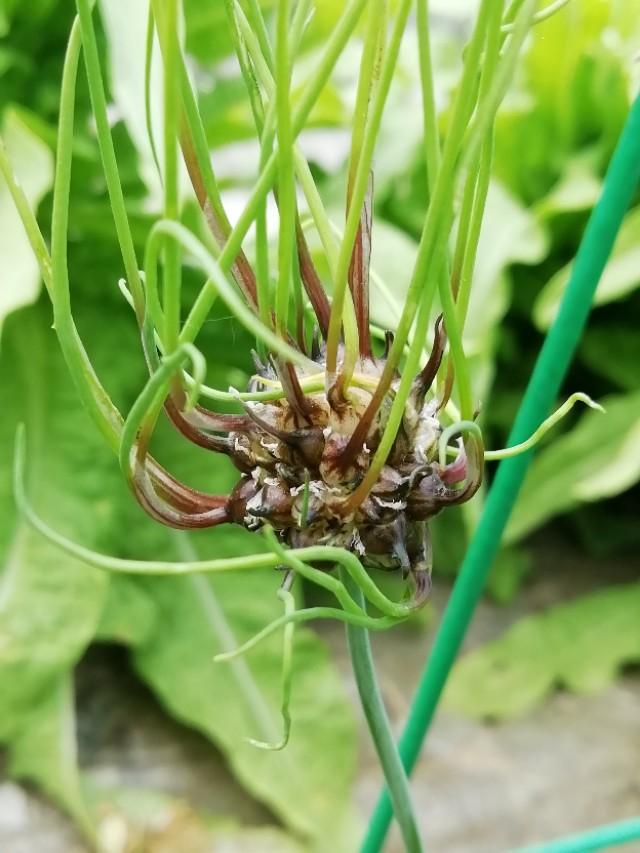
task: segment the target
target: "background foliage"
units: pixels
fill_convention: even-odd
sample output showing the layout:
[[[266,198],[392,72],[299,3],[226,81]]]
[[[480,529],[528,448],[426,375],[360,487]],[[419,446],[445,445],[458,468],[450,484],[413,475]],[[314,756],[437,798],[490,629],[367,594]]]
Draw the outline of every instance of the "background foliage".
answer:
[[[4,187],[0,185],[0,406],[0,560],[0,741],[7,746],[12,774],[35,781],[89,830],[96,795],[89,798],[77,765],[72,671],[92,641],[128,646],[133,665],[171,715],[202,732],[223,752],[242,786],[272,809],[284,826],[316,848],[327,844],[348,849],[354,826],[349,796],[355,768],[355,727],[343,689],[324,645],[312,631],[300,631],[296,644],[292,740],[284,753],[263,753],[244,743],[243,736],[273,738],[278,726],[279,645],[277,639],[231,665],[213,665],[212,655],[252,634],[279,610],[273,573],[155,580],[106,576],[61,554],[17,519],[9,488],[15,424],[27,422],[30,489],[39,512],[69,537],[117,556],[238,554],[259,548],[259,541],[232,527],[194,535],[170,533],[148,521],[126,490],[115,462],[80,407],[56,345],[48,302],[40,296],[37,270]],[[632,78],[640,28],[631,3],[574,0],[565,10],[533,31],[523,66],[498,119],[494,171],[475,278],[466,340],[489,447],[502,445],[544,332],[553,317],[576,247],[637,82]],[[633,319],[640,307],[640,213],[631,210],[598,293],[596,309],[565,390],[584,390],[604,404],[608,414],[578,413],[549,437],[531,468],[491,579],[490,592],[501,601],[513,596],[527,572],[535,572],[526,538],[553,522],[583,550],[608,558],[639,546],[637,515],[640,473],[640,340]],[[501,638],[461,661],[448,692],[448,702],[470,714],[502,717],[524,713],[558,683],[583,692],[599,688],[625,663],[639,660],[638,584],[613,587],[523,620]],[[84,83],[80,75],[69,253],[75,317],[99,374],[117,404],[126,410],[142,386],[144,371],[132,316],[116,288],[121,269]],[[58,91],[64,47],[73,11],[71,3],[0,1],[0,123],[18,175],[48,234]],[[392,93],[376,160],[376,213],[373,265],[391,287],[391,299],[374,287],[372,317],[387,324],[401,298],[424,213],[424,164],[420,153],[414,45],[408,43]],[[256,160],[243,84],[225,57],[230,46],[222,4],[206,4],[186,1],[186,45],[193,59],[208,137],[224,181],[231,212],[253,177]],[[100,47],[110,68],[113,120],[121,173],[137,242],[143,242],[158,195],[144,128],[141,37],[147,16],[118,0],[100,0],[105,23]],[[322,96],[303,141],[339,223],[344,183],[345,140],[357,55],[347,51],[335,82]],[[242,386],[250,374],[249,341],[240,327],[221,308],[206,325],[202,340],[213,386]],[[158,435],[156,453],[189,482],[216,492],[228,489],[235,477],[226,460],[183,445],[167,428]],[[444,126],[466,20],[447,5],[447,16],[435,19],[440,119]],[[436,522],[435,571],[454,574],[480,506],[477,502]],[[305,66],[329,31],[341,4],[323,0],[306,39]]]

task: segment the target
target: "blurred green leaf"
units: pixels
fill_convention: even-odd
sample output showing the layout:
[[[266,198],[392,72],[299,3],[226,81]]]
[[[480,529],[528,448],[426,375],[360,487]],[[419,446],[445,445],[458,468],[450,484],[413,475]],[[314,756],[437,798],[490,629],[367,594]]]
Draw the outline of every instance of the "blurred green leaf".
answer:
[[[111,576],[108,593],[94,639],[99,642],[103,641],[116,643],[128,646],[137,646],[146,640],[154,629],[154,625],[158,616],[154,601],[140,578],[120,574]]]
[[[630,79],[634,53],[637,49],[638,17],[631,14],[627,4],[598,0],[573,2],[533,29],[522,70],[507,100],[498,114],[494,164],[496,176],[528,204],[538,202],[564,174],[576,150],[595,145],[597,172],[605,167],[626,116],[632,87]]]
[[[640,660],[640,583],[613,587],[585,596],[574,602],[559,605],[539,614],[521,619],[498,639],[464,656],[456,666],[445,691],[445,701],[448,707],[474,717],[498,719],[512,718],[528,712],[556,687],[565,687],[575,692],[590,693],[601,689],[611,682],[621,667]]]
[[[536,213],[541,217],[546,219],[561,214],[589,209],[593,207],[600,195],[602,183],[594,173],[590,158],[578,157],[569,161],[566,170],[551,190],[535,207]]]
[[[108,576],[62,554],[27,527],[16,514],[10,489],[16,423],[23,421],[27,427],[28,479],[32,499],[38,510],[64,533],[93,546],[103,545],[112,517],[109,503],[119,486],[117,469],[76,399],[75,392],[42,310],[38,308],[20,312],[7,321],[0,371],[0,386],[6,407],[0,443],[2,477],[0,539],[0,556],[5,564],[0,583],[0,678],[3,698],[0,731],[7,738],[21,725],[21,714],[49,683],[53,683],[79,659],[89,642],[97,624],[108,585]]]
[[[8,770],[11,776],[35,783],[63,808],[67,810],[91,838],[93,834],[93,827],[82,789],[77,759],[73,679],[70,670],[52,683],[48,690],[27,708],[23,712],[20,728],[12,740]]]
[[[624,325],[620,323],[604,325],[600,323],[587,330],[580,347],[580,358],[593,372],[604,377],[615,385],[627,391],[633,391],[640,388],[640,336],[635,326]]]
[[[609,261],[599,282],[593,305],[602,305],[623,298],[637,288],[640,283],[640,208],[635,208],[626,218],[621,228]],[[539,329],[546,330],[554,320],[571,272],[572,264],[567,264],[554,275],[541,291],[534,306],[534,321]]]
[[[37,263],[6,185],[0,176],[0,256],[2,260],[2,272],[0,276],[0,334],[4,319],[17,308],[35,301],[40,290],[40,275]],[[53,177],[53,158],[49,149],[24,123],[15,111],[7,110],[4,115],[2,134],[14,172],[32,207],[36,209],[44,194],[51,188]]]
[[[264,642],[248,656],[231,663],[213,663],[213,656],[246,640],[282,612],[275,594],[281,579],[276,573],[251,572],[215,577],[200,576],[150,581],[145,586],[158,611],[156,629],[134,651],[135,666],[174,716],[204,733],[224,752],[234,772],[246,789],[268,805],[289,827],[331,850],[349,850],[354,840],[349,793],[355,770],[355,727],[341,686],[322,643],[307,629],[296,633],[292,706],[292,732],[289,744],[281,753],[260,751],[246,742],[247,736],[276,741],[281,732],[280,705],[281,636]],[[256,549],[255,537],[243,537],[230,528],[207,535],[208,547],[201,545],[204,537],[169,533],[169,543],[182,556],[234,554]]]
[[[583,501],[593,501],[618,494],[629,488],[640,479],[640,391],[626,395],[613,396],[600,401],[605,408],[605,413],[589,411],[582,415],[578,424],[565,435],[555,439],[534,459],[507,527],[504,538],[506,542],[513,542],[540,526],[543,522],[557,514],[566,512]]]
[[[7,320],[0,364],[0,394],[5,415],[0,421],[0,560],[3,565],[0,584],[0,741],[9,747],[10,767],[17,775],[35,780],[82,822],[84,818],[75,765],[70,673],[93,637],[107,591],[108,576],[55,549],[16,516],[10,489],[14,438],[17,422],[26,423],[28,447],[28,481],[32,499],[40,512],[66,534],[96,548],[104,544],[110,521],[110,499],[119,487],[117,469],[79,404],[51,329],[48,313],[39,306],[15,313]]]

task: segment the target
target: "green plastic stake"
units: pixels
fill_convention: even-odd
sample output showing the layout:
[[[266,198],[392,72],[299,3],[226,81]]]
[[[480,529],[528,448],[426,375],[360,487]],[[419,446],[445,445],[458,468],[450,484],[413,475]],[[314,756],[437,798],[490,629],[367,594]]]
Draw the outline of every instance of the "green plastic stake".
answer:
[[[555,840],[550,842],[519,849],[516,853],[589,853],[589,851],[596,851],[627,843],[640,837],[640,817],[618,822],[597,827],[592,830]]]
[[[538,427],[549,411],[557,395],[585,326],[594,294],[624,216],[640,181],[640,96],[632,107],[606,174],[602,194],[589,219],[558,314],[543,344],[506,446],[522,442]],[[433,648],[422,675],[399,746],[400,755],[408,774],[413,770],[445,684],[481,594],[507,522],[533,454],[529,452],[500,462],[477,528],[466,555],[436,636]],[[378,853],[382,848],[392,816],[390,800],[386,789],[378,802],[361,849],[362,853]]]

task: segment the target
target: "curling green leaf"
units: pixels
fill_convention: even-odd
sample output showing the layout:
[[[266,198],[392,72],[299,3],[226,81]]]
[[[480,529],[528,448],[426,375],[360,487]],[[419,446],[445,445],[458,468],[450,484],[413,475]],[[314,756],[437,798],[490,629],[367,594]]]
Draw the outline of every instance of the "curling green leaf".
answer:
[[[576,692],[589,693],[600,690],[610,682],[622,666],[640,661],[640,584],[629,584],[609,588],[520,620],[496,640],[464,656],[457,665],[447,687],[445,701],[450,708],[472,716],[504,719],[519,716],[530,710],[556,687],[565,687]]]
[[[577,426],[561,437],[554,440],[534,461],[526,478],[516,506],[505,533],[505,542],[513,542],[538,527],[549,518],[559,513],[566,512],[581,502],[613,496],[629,488],[640,479],[640,393],[609,397],[602,401],[606,413],[590,411],[583,414]]]
[[[40,290],[40,276],[38,265],[4,180],[0,177],[0,257],[2,261],[2,271],[0,275],[0,334],[4,319],[14,310],[35,301]],[[53,173],[53,158],[49,149],[27,126],[14,110],[7,110],[2,125],[2,136],[14,171],[31,205],[36,208],[42,198],[52,185]]]

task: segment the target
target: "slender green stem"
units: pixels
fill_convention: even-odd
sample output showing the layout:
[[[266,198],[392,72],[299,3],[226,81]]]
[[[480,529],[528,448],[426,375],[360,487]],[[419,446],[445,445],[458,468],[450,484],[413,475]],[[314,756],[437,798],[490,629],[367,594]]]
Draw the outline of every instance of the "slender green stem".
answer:
[[[196,99],[185,67],[184,58],[180,51],[179,60],[180,90],[184,115],[184,119],[189,136],[192,142],[197,164],[203,182],[207,200],[225,235],[231,231],[231,226],[224,208],[216,176],[212,166],[206,134]],[[221,235],[214,234],[217,240]]]
[[[431,33],[429,19],[429,7],[428,0],[418,0],[416,21],[423,115],[424,152],[425,156],[427,187],[427,199],[432,195],[440,166],[442,153],[440,145],[438,120],[436,108],[434,76],[431,52]],[[448,254],[440,268],[438,286],[440,291],[450,279],[448,258]],[[426,343],[427,338],[420,336]],[[411,339],[409,334],[407,340]]]
[[[329,218],[307,161],[298,144],[294,144],[293,151],[295,171],[305,196],[328,261],[331,274],[335,272],[338,249]],[[276,100],[274,96],[276,85],[267,60],[260,53],[258,41],[241,9],[236,6],[238,24],[260,81],[271,101],[266,113],[262,135],[260,168],[263,168],[272,149],[275,133]],[[291,42],[294,49],[302,36],[302,27],[305,19],[303,13],[307,4],[298,3],[291,28]]]
[[[164,219],[171,221],[179,221],[178,129],[179,121],[179,49],[177,37],[178,19],[178,0],[163,0],[163,17],[158,29],[163,47],[163,92],[164,114],[163,134],[164,156]],[[170,353],[177,347],[180,328],[181,294],[181,270],[180,247],[176,240],[166,239],[164,249],[163,304],[164,316],[163,340],[166,353]],[[158,8],[160,0],[152,0],[154,11]]]
[[[281,683],[282,683],[281,713],[283,722],[283,732],[280,741],[272,742],[247,738],[248,742],[255,747],[269,751],[279,751],[285,748],[289,741],[291,726],[290,704],[293,670],[293,658],[295,621],[290,618],[295,612],[295,598],[289,590],[281,588],[277,594],[284,604],[286,622],[284,624]]]
[[[490,180],[493,151],[493,139],[495,120],[495,114],[488,128],[478,156],[469,166],[464,191],[453,266],[452,285],[457,304],[457,316],[461,331],[464,329],[470,297],[473,273]],[[501,6],[496,3],[495,18],[489,23],[484,63],[479,86],[479,100],[483,101],[488,92],[498,64],[501,42]]]
[[[169,236],[191,254],[193,258],[208,276],[207,287],[218,293],[231,310],[238,321],[249,331],[266,344],[271,350],[296,364],[308,366],[314,364],[270,329],[265,327],[253,311],[249,308],[227,279],[222,270],[221,256],[217,261],[205,246],[187,229],[178,222],[160,220],[154,224],[149,235],[145,257],[145,279],[150,301],[157,302],[157,296],[153,295],[157,285],[157,263],[159,248],[159,242],[162,236]],[[179,343],[189,343],[188,336]]]
[[[418,853],[423,849],[412,802],[408,779],[398,752],[378,683],[367,629],[348,624],[346,631],[352,667],[362,707],[390,794],[394,814],[398,823],[407,853]],[[343,581],[353,596],[364,609],[364,599],[361,591],[345,571]]]
[[[356,25],[367,0],[351,0],[329,39],[315,71],[307,82],[293,120],[293,133],[294,139],[300,133],[314,104],[319,96]],[[250,197],[227,241],[219,259],[221,270],[226,271],[234,259],[249,228],[254,220],[259,204],[271,188],[277,173],[277,155],[274,151],[270,156],[258,178]],[[200,292],[185,323],[181,337],[182,341],[193,341],[206,319],[210,307],[211,289],[205,285]]]
[[[571,0],[555,0],[546,7],[540,10],[532,16],[531,23],[533,25],[543,22],[565,7]],[[513,23],[505,23],[502,27],[502,33],[507,34],[512,32],[515,28]]]
[[[417,0],[417,17],[416,21],[423,113],[424,148],[427,176],[427,186],[430,194],[433,189],[440,163],[441,155],[439,140],[432,58],[431,53],[431,44],[428,0]]]
[[[323,546],[316,549],[316,553],[322,555],[315,558],[327,562],[337,563],[344,569],[362,591],[369,602],[383,614],[396,619],[405,619],[413,613],[420,604],[411,601],[403,602],[396,602],[389,599],[377,586],[358,558],[352,553],[341,548],[329,546]],[[314,559],[310,554],[313,548],[291,550],[284,552],[291,567],[303,572],[293,561],[304,560],[311,563]]]
[[[189,359],[192,363],[195,376],[195,381],[189,392],[187,400],[187,408],[193,408],[197,400],[199,385],[206,373],[206,364],[202,355],[192,344],[181,344],[163,359],[159,368],[151,375],[142,391],[131,408],[125,422],[121,438],[119,457],[121,470],[128,480],[132,479],[136,461],[134,457],[136,444],[141,441],[146,447],[158,416],[167,397],[173,376]]]
[[[482,0],[475,28],[465,53],[465,65],[442,155],[442,161],[425,220],[414,269],[395,337],[383,370],[373,402],[379,406],[391,383],[411,327],[417,312],[415,331],[396,394],[380,443],[365,477],[349,499],[349,506],[356,507],[363,501],[374,484],[389,454],[402,418],[428,326],[430,309],[436,286],[441,283],[440,292],[454,356],[462,374],[462,394],[467,410],[465,420],[472,416],[472,401],[461,337],[451,293],[442,272],[446,260],[447,240],[453,217],[453,193],[456,177],[469,152],[472,161],[488,125],[496,111],[512,73],[515,61],[524,39],[535,0],[525,0],[516,20],[516,28],[484,102],[478,105],[477,115],[466,133],[469,116],[475,102],[477,74],[487,28],[494,5],[491,0]]]
[[[73,140],[75,90],[81,40],[81,23],[76,16],[71,30],[63,70],[58,128],[53,197],[51,255],[52,272],[51,291],[55,329],[68,367],[84,405],[112,449],[117,451],[122,427],[122,417],[98,379],[80,339],[71,314],[67,257],[68,221]]]
[[[153,159],[160,181],[162,181],[162,172],[154,137],[151,104],[151,80],[153,60],[154,32],[154,21],[152,5],[149,4],[145,45],[145,69],[144,73],[145,81],[145,122],[147,135]]]
[[[397,324],[395,337],[380,378],[376,403],[380,404],[394,378],[410,332],[417,315],[420,325],[416,325],[413,344],[420,346],[429,321],[428,312],[432,303],[439,276],[443,267],[448,234],[453,217],[452,198],[460,152],[471,108],[477,71],[482,49],[487,20],[493,0],[482,0],[475,29],[465,52],[465,61],[462,77],[453,108],[451,122],[443,150],[442,161],[432,193],[402,314]],[[398,413],[392,412],[376,455],[369,470],[371,476],[365,478],[353,502],[364,499],[384,464],[395,437],[391,432],[400,422]],[[400,394],[396,399],[397,407],[404,409],[407,397]],[[416,356],[412,359],[411,370],[418,360]],[[411,381],[405,387],[408,396]],[[402,376],[409,371],[406,365]]]
[[[51,294],[52,280],[51,259],[47,247],[33,211],[22,187],[13,173],[4,143],[0,137],[0,171],[8,188],[36,259],[47,291]]]
[[[252,30],[256,34],[262,53],[271,68],[274,64],[274,58],[264,16],[258,0],[248,0],[247,7],[247,14],[251,23]]]
[[[133,295],[136,313],[141,324],[144,310],[144,296],[134,244],[126,209],[108,117],[105,93],[92,15],[93,3],[89,0],[76,0],[82,35],[82,43],[92,108],[102,163],[116,230],[129,286]]]
[[[383,54],[388,0],[375,0],[370,5],[369,14],[358,78],[358,83],[351,130],[351,145],[348,170],[347,208],[349,207],[352,184],[355,179],[364,139],[371,98],[380,73],[380,61]]]
[[[291,58],[289,35],[291,4],[290,0],[280,0],[277,9],[277,17],[275,67],[277,132],[279,232],[278,249],[278,276],[276,290],[276,329],[282,336],[286,333],[292,276],[292,262],[295,239],[295,191],[293,153],[294,140],[290,110]]]
[[[327,371],[330,377],[336,373],[340,332],[344,321],[343,315],[347,285],[347,275],[370,174],[373,155],[382,117],[384,107],[394,73],[403,33],[411,6],[411,0],[401,0],[380,74],[380,79],[370,113],[361,148],[351,194],[351,204],[347,217],[337,265],[330,321],[327,342]],[[353,364],[345,362],[343,371],[346,386],[353,371]]]
[[[295,611],[289,615],[284,615],[273,621],[268,625],[236,649],[216,655],[214,662],[224,662],[245,654],[290,622],[299,623],[317,620],[329,619],[353,625],[370,630],[384,630],[399,624],[400,620],[390,617],[372,617],[365,613],[347,611],[333,607],[317,606]]]
[[[456,285],[455,278],[449,281],[447,276],[439,276],[439,291],[446,329],[449,340],[451,365],[455,376],[462,419],[471,419],[475,408],[472,393],[468,364],[465,356],[462,337],[464,314],[460,317],[454,302]],[[491,6],[486,22],[484,52],[477,103],[479,112],[486,110],[485,101],[495,77],[500,45],[500,31],[503,2],[500,0]],[[475,187],[466,187],[470,191],[473,199],[478,201],[478,211],[481,222],[486,196],[486,188],[483,196],[475,191]],[[495,109],[489,113],[486,133],[489,139],[489,154],[491,150],[492,125],[495,119]],[[469,164],[469,174],[475,175],[479,169],[475,158]],[[470,246],[469,251],[475,255],[475,247]],[[485,181],[488,190],[488,174],[485,174]],[[464,293],[461,298],[468,300],[468,293]],[[465,212],[465,201],[463,197],[463,212]],[[466,241],[467,236],[463,230],[462,234]]]
[[[263,169],[272,153],[275,136],[275,105],[269,116],[273,121],[269,134],[265,132],[266,122],[262,100],[254,70],[251,66],[251,49],[247,47],[246,36],[241,34],[241,24],[246,23],[251,35],[263,50],[267,50],[272,62],[272,55],[264,20],[258,7],[256,19],[256,6],[250,6],[252,24],[249,25],[239,4],[233,0],[225,0],[225,5],[237,56],[245,86],[248,92],[255,125],[261,142],[259,164],[259,172]],[[258,315],[265,326],[272,328],[271,292],[269,266],[269,246],[267,228],[267,202],[266,197],[258,203],[255,218],[255,262],[257,293]],[[263,342],[258,340],[258,351],[263,359],[267,359],[267,351]],[[255,37],[256,30],[260,30],[260,40]],[[252,58],[254,66],[256,58]]]
[[[255,124],[259,137],[262,133],[265,111],[257,76],[250,60],[246,46],[240,36],[238,21],[239,16],[245,17],[238,0],[225,0],[229,20],[236,53],[249,97]],[[259,46],[259,41],[251,29],[252,36]],[[258,45],[258,51],[261,55],[261,49]]]
[[[477,176],[474,184],[473,191],[469,191],[469,219],[464,223],[461,216],[460,227],[465,232],[465,239],[461,241],[461,255],[459,259],[459,267],[454,263],[453,281],[458,281],[457,305],[458,319],[461,329],[464,329],[470,299],[475,263],[488,191],[490,183],[493,154],[493,132],[489,132],[482,147],[477,168]]]

